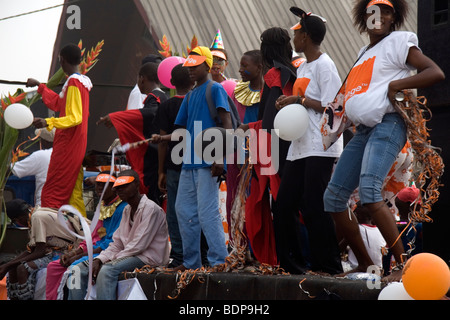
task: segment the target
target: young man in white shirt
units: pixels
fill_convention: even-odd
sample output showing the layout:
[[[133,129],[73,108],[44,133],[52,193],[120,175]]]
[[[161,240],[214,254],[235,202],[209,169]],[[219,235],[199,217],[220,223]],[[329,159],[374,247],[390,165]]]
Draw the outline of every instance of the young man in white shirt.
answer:
[[[19,178],[30,176],[35,176],[35,197],[34,206],[41,206],[41,193],[47,177],[47,173],[50,160],[53,149],[52,146],[55,130],[49,131],[45,129],[37,129],[35,134],[39,134],[41,138],[41,144],[43,148],[34,152],[24,159],[11,165],[11,171],[13,175]]]

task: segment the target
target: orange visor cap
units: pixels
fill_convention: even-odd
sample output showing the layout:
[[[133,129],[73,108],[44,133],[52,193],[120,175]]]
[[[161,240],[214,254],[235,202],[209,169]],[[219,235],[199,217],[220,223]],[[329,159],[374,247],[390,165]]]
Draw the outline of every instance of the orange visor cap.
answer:
[[[113,186],[114,187],[116,187],[131,183],[132,182],[136,179],[135,178],[131,176],[121,176],[117,178]]]
[[[96,178],[95,182],[102,182],[106,183],[108,180],[108,178],[110,182],[115,182],[116,180],[116,178],[112,176],[111,176],[108,174],[99,174]]]

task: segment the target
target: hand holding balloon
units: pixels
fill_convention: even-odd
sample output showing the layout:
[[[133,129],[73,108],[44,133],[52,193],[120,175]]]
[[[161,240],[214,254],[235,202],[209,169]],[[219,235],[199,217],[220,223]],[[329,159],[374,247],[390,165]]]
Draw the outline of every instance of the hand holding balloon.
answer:
[[[46,120],[42,118],[34,118],[33,122],[32,123],[36,128],[41,129],[39,128],[44,128],[48,126]]]
[[[281,95],[276,101],[275,106],[277,110],[281,110],[284,107],[290,104],[294,104],[298,98],[297,96],[289,96]]]

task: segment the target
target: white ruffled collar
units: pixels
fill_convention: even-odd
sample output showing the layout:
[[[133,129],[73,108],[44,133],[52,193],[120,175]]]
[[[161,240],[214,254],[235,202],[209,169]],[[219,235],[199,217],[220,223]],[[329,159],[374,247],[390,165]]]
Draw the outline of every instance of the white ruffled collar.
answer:
[[[75,73],[68,77],[68,78],[63,86],[62,90],[60,94],[60,97],[63,98],[67,89],[68,84],[70,79],[74,78],[76,79],[89,91],[91,90],[93,86],[91,81],[90,78],[84,75],[76,73]]]

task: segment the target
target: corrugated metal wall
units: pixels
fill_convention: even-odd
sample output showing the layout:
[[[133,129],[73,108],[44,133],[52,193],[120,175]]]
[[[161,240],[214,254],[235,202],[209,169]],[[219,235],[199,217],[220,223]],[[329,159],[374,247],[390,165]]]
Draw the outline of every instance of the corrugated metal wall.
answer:
[[[195,34],[199,41],[199,45],[210,46],[218,29],[221,30],[225,48],[228,52],[230,64],[226,72],[227,76],[239,78],[238,72],[241,55],[246,51],[260,48],[260,34],[269,27],[278,26],[288,29],[298,21],[297,17],[288,11],[291,6],[297,6],[307,11],[311,11],[326,18],[328,30],[327,35],[322,45],[323,51],[328,53],[334,60],[342,78],[347,74],[348,70],[352,65],[360,48],[367,43],[367,36],[359,34],[353,26],[351,15],[353,0],[209,0],[140,0],[148,18],[150,31],[160,39],[165,34],[174,50],[186,52],[186,45],[190,44],[191,38]],[[407,0],[410,4],[410,14],[404,29],[410,31],[417,32],[417,0]]]

